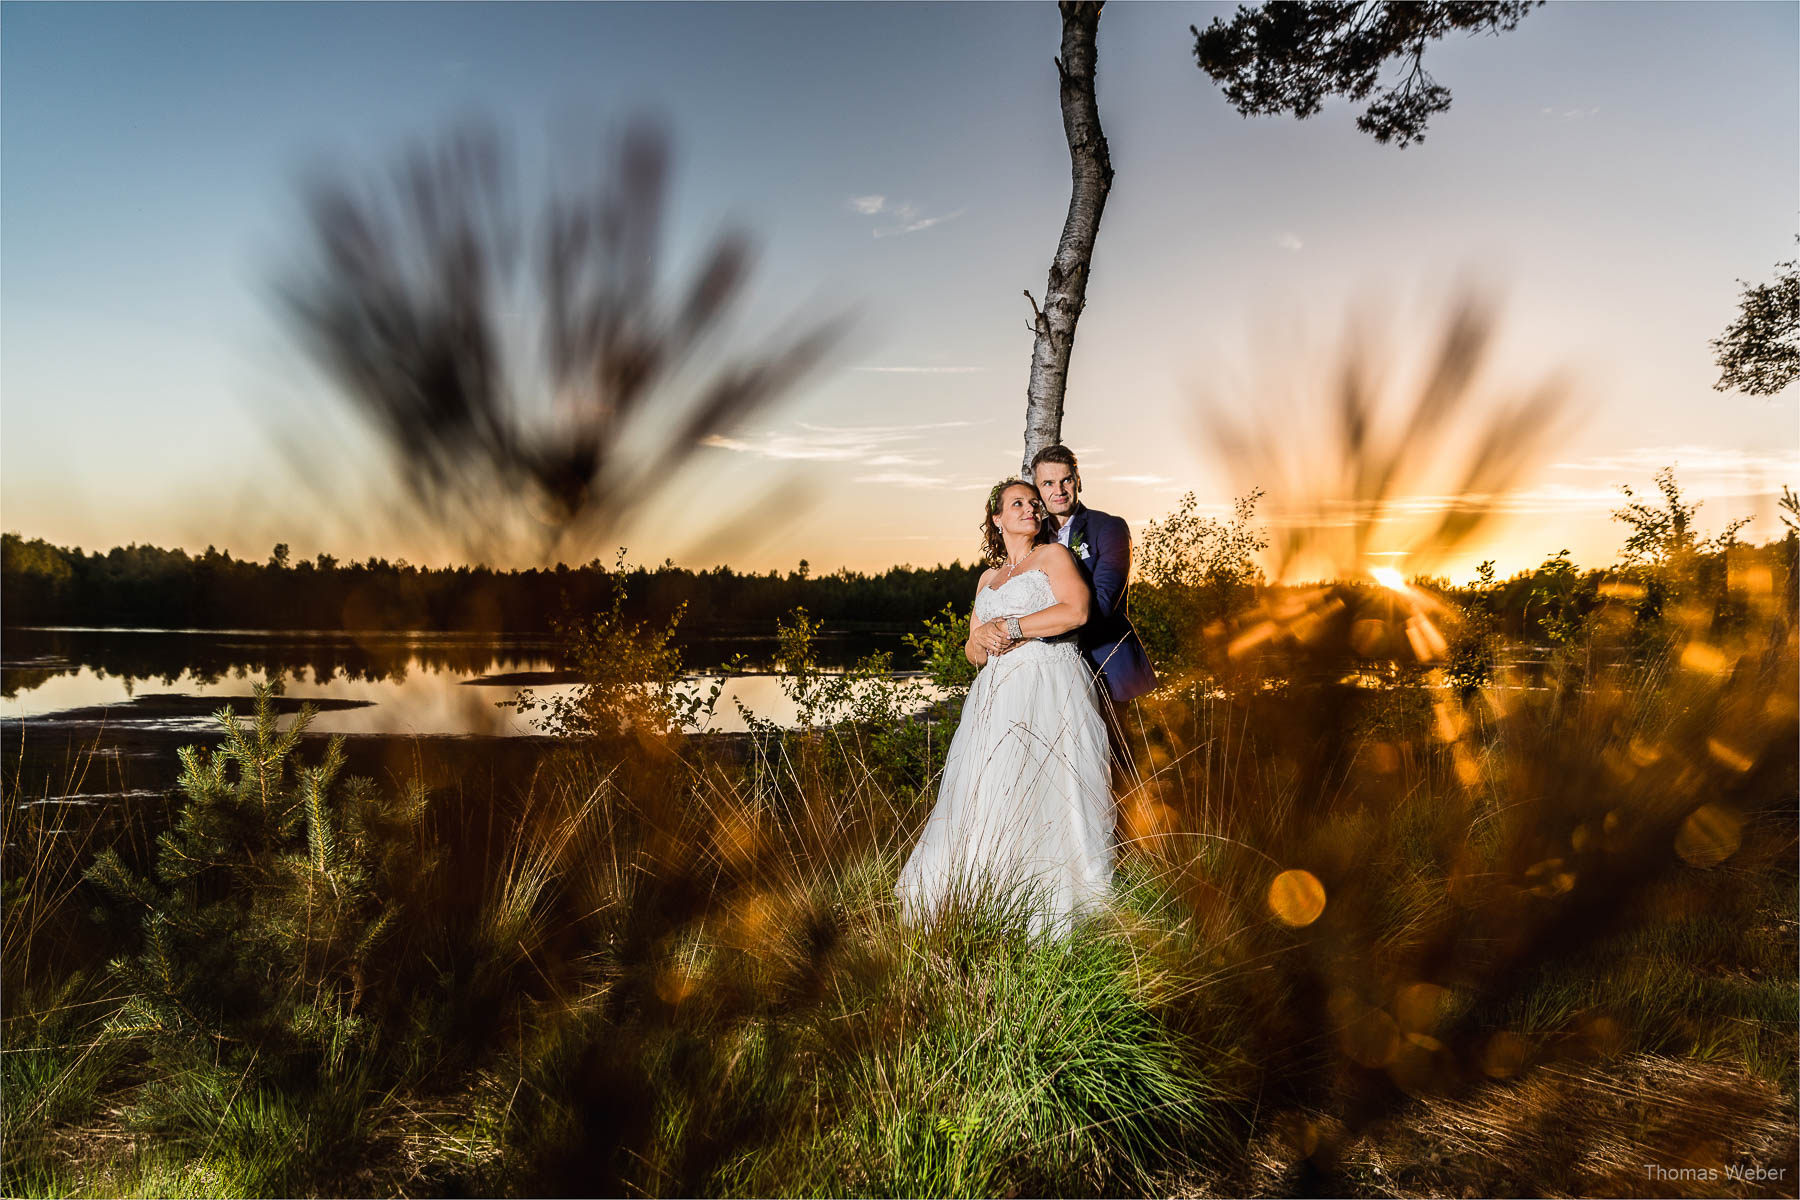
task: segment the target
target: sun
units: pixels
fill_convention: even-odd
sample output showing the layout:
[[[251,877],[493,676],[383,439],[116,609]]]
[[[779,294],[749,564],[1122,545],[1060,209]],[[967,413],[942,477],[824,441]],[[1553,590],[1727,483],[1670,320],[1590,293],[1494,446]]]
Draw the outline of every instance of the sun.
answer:
[[[1370,574],[1383,586],[1397,592],[1404,592],[1408,589],[1403,577],[1397,569],[1389,566],[1378,566],[1370,568]]]

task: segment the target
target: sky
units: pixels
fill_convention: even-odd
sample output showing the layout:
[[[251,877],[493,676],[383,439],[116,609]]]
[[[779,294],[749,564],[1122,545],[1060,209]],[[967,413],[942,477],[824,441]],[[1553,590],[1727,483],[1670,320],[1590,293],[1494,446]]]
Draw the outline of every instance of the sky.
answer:
[[[1026,288],[1039,298],[1069,201],[1068,159],[1057,104],[1058,13],[1050,3],[926,5],[78,5],[6,3],[0,19],[0,526],[64,545],[218,546],[257,559],[282,540],[299,556],[453,558],[443,539],[370,502],[332,505],[297,475],[281,439],[343,426],[343,409],[272,304],[273,280],[300,243],[299,182],[319,163],[379,171],[403,148],[475,116],[506,133],[529,177],[573,131],[607,131],[648,113],[670,130],[676,160],[669,227],[670,283],[725,224],[751,230],[760,251],[736,335],[745,347],[782,323],[850,313],[851,334],[783,403],[717,435],[670,490],[614,535],[635,561],[821,571],[972,560],[985,490],[1019,465],[1031,340]],[[1464,577],[1485,557],[1509,574],[1567,547],[1587,566],[1612,562],[1623,538],[1609,511],[1671,464],[1707,529],[1750,515],[1752,537],[1776,534],[1774,495],[1800,478],[1796,387],[1772,399],[1717,392],[1710,342],[1733,317],[1742,280],[1765,281],[1794,251],[1800,196],[1800,7],[1790,3],[1550,4],[1501,37],[1456,37],[1430,46],[1425,65],[1454,95],[1421,144],[1400,151],[1361,134],[1345,101],[1308,120],[1240,117],[1193,63],[1190,28],[1231,12],[1229,4],[1111,4],[1099,27],[1098,100],[1115,170],[1073,355],[1063,439],[1080,454],[1086,501],[1144,530],[1192,491],[1204,515],[1261,486],[1260,515],[1279,523],[1328,506],[1344,470],[1331,445],[1337,363],[1350,338],[1382,372],[1395,413],[1464,287],[1482,288],[1499,320],[1488,372],[1453,434],[1409,454],[1403,509],[1432,510],[1506,398],[1559,379],[1564,412],[1475,540],[1432,562],[1398,525],[1373,539],[1396,562]],[[1229,450],[1228,429],[1249,430],[1268,451]]]

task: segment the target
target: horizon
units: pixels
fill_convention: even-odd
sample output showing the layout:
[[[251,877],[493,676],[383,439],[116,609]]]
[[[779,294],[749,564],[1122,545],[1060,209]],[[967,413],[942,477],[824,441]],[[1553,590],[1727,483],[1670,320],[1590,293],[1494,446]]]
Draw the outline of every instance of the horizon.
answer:
[[[626,573],[667,569],[703,575],[723,569],[744,577],[792,577],[804,564],[808,581],[844,575],[872,577],[891,571],[925,572],[980,567],[979,558],[942,560],[935,563],[898,562],[872,568],[856,568],[844,563],[828,569],[806,558],[788,566],[753,570],[718,561],[705,565],[667,560],[637,560],[627,556],[623,568]],[[573,571],[596,569],[612,573],[603,555],[579,562],[567,561],[511,566],[475,561],[418,562],[405,555],[332,555],[328,549],[309,555],[291,555],[288,570],[304,564],[315,567],[319,553],[331,557],[336,568],[367,567],[371,559],[391,568],[426,571],[487,570],[497,574],[520,573],[533,570],[554,573],[561,566]],[[135,542],[98,549],[76,544],[61,544],[10,529],[0,532],[28,543],[35,540],[72,554],[104,557],[114,550],[152,549],[172,554],[180,552],[197,561],[210,549],[239,563],[267,567],[276,544],[261,552],[242,553],[214,542],[200,548]],[[1303,588],[1333,583],[1354,582],[1391,587],[1382,577],[1389,568],[1380,565],[1347,577],[1301,576],[1278,584],[1283,587]],[[1407,585],[1441,582],[1458,589],[1473,586],[1477,577],[1473,571],[1463,577],[1440,573],[1400,574]],[[1496,585],[1529,577],[1565,548],[1544,551],[1535,562],[1510,571],[1495,567]],[[1603,564],[1571,558],[1572,565],[1583,574],[1618,572],[1622,560],[1617,557]],[[1782,541],[1785,536],[1753,540],[1740,539],[1734,544],[1757,550]],[[1698,533],[1705,535],[1711,528],[1702,523]]]

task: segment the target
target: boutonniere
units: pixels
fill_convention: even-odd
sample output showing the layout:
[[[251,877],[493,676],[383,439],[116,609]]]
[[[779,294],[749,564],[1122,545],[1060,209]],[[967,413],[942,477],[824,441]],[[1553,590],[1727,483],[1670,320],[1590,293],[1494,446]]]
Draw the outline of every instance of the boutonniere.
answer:
[[[1078,559],[1085,561],[1091,556],[1085,538],[1085,530],[1075,532],[1071,537],[1070,546],[1071,551]]]

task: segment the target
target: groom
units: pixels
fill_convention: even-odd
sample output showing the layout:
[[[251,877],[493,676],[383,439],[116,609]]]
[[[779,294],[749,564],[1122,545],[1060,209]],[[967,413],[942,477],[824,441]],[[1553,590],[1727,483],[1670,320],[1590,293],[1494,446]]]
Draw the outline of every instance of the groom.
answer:
[[[1131,561],[1130,530],[1122,518],[1088,508],[1079,501],[1081,486],[1076,456],[1060,443],[1040,450],[1031,461],[1032,476],[1045,506],[1059,524],[1058,541],[1070,549],[1088,580],[1093,596],[1088,622],[1078,631],[1081,648],[1098,672],[1115,707],[1154,689],[1157,680],[1126,614],[1126,593]]]

